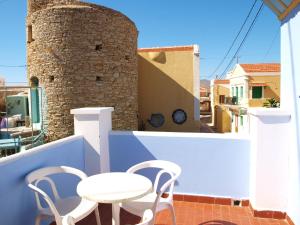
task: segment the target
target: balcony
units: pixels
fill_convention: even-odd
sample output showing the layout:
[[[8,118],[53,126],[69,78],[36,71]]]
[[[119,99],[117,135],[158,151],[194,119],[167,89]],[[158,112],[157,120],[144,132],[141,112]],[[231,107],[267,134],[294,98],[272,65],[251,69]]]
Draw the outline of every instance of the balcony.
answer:
[[[268,100],[264,98],[260,98],[262,99],[249,99],[249,107],[263,107],[265,102]]]
[[[287,224],[286,192],[287,188],[287,164],[288,158],[282,148],[286,140],[283,134],[290,119],[289,113],[273,110],[266,112],[255,111],[250,114],[253,130],[249,136],[237,136],[230,134],[174,133],[164,132],[127,132],[111,130],[111,108],[88,108],[75,110],[75,135],[55,142],[50,143],[4,158],[0,158],[0,181],[1,185],[0,200],[1,209],[0,214],[0,224],[10,225],[33,224],[36,210],[34,196],[27,187],[24,180],[26,174],[38,168],[47,166],[64,165],[74,167],[84,171],[89,175],[111,171],[126,171],[130,166],[143,161],[155,159],[171,160],[181,166],[183,172],[175,188],[175,204],[179,225],[214,224]],[[76,181],[70,178],[59,180],[59,190],[66,196],[75,194]],[[104,225],[110,224],[111,213],[109,205],[99,205]],[[161,212],[156,218],[156,225],[171,224],[167,212]],[[124,224],[135,222],[137,218],[123,211],[121,217]],[[273,142],[266,142],[262,135],[270,130],[275,134]],[[92,224],[93,216],[78,224]]]

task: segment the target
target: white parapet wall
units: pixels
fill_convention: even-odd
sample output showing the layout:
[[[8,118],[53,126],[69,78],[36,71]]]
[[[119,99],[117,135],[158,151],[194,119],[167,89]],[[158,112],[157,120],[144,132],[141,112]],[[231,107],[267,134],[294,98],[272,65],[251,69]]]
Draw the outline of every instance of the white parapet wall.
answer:
[[[269,210],[286,212],[288,201],[288,159],[289,139],[288,130],[291,117],[289,113],[280,109],[257,108],[249,110],[250,120],[251,155],[250,201],[254,209],[259,210]]]
[[[179,178],[175,188],[176,193],[180,194],[193,195],[216,197],[226,197],[236,199],[249,199],[250,149],[250,141],[248,136],[228,134],[181,133],[169,132],[140,132],[136,131],[132,132],[116,131],[112,131],[109,136],[110,142],[110,159],[112,171],[125,171],[130,167],[143,161],[158,159],[171,161],[177,163],[182,169],[182,173]]]
[[[109,133],[112,129],[112,119],[111,115],[114,109],[111,107],[99,107],[97,108],[83,108],[75,109],[71,110],[71,114],[74,114],[74,130],[76,135],[83,135],[84,139],[85,165],[86,173],[89,175],[93,175],[102,172],[110,172],[109,148],[108,137]]]
[[[300,3],[294,10],[293,9],[290,13],[284,20],[281,27],[281,63],[282,67],[281,86],[281,107],[291,113],[291,120],[289,126],[289,134],[283,134],[289,137],[287,143],[287,153],[289,156],[289,169],[288,173],[289,177],[289,189],[288,208],[287,212],[295,224],[300,224],[300,62]]]
[[[12,155],[4,158],[0,158],[0,209],[0,225],[25,225],[34,224],[35,217],[37,212],[37,208],[34,194],[27,185],[25,178],[30,172],[40,168],[52,166],[68,166],[83,170],[85,165],[83,158],[83,136],[79,135],[80,136],[72,136],[53,142],[36,147],[29,150]],[[78,182],[78,179],[71,176],[63,177],[53,177],[57,184],[57,188],[62,196],[71,196],[76,194],[76,186]]]

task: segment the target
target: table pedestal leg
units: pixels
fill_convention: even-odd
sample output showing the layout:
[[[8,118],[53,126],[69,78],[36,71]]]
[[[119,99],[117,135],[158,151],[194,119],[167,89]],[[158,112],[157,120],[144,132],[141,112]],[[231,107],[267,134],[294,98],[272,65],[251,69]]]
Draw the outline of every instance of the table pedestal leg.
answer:
[[[120,208],[119,203],[113,203],[112,206],[112,225],[120,225]]]

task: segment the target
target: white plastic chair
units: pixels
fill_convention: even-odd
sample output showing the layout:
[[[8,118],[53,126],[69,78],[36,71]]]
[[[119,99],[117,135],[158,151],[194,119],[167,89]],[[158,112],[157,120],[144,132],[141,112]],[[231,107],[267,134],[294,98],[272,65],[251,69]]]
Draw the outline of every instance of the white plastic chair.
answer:
[[[49,175],[65,173],[75,175],[82,179],[86,178],[88,176],[80,170],[74,168],[63,166],[58,167],[50,167],[42,168],[32,172],[26,176],[26,180],[28,184],[29,188],[33,190],[35,194],[38,210],[38,214],[35,221],[35,225],[40,225],[41,219],[50,219],[55,220],[57,225],[73,225],[94,211],[96,216],[97,225],[101,225],[99,213],[98,208],[98,203],[83,199],[78,196],[74,196],[66,198],[61,198],[58,193],[57,189],[53,180],[48,177]],[[42,190],[37,186],[41,181],[48,182],[51,188],[54,197],[54,201]],[[40,197],[45,200],[48,206],[47,208],[42,207]]]
[[[154,221],[153,214],[152,210],[148,209],[144,212],[142,220],[142,222],[138,224],[135,225],[154,225]]]
[[[127,170],[128,173],[134,173],[140,170],[148,168],[156,168],[160,169],[156,177],[153,187],[153,191],[145,196],[141,198],[136,200],[123,203],[120,206],[130,213],[140,216],[143,216],[144,211],[147,209],[151,209],[154,216],[156,212],[161,211],[165,209],[169,209],[172,214],[172,219],[173,225],[176,225],[176,220],[174,208],[173,203],[173,194],[174,186],[175,182],[181,173],[181,169],[179,166],[172,162],[160,160],[153,160],[149,161],[143,162],[132,167]],[[168,174],[170,177],[161,187],[158,191],[159,182],[163,174]],[[169,189],[168,197],[164,198],[161,196]]]

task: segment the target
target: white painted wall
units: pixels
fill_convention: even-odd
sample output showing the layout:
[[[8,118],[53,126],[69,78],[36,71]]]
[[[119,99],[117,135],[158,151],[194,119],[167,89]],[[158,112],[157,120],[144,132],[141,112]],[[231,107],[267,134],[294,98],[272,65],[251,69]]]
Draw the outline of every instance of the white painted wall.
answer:
[[[237,199],[249,199],[249,175],[250,153],[250,141],[248,136],[240,136],[229,134],[182,133],[164,132],[138,132],[112,131],[109,136],[110,140],[110,158],[112,171],[125,171],[130,167],[143,161],[156,159],[172,161],[176,163],[181,167],[182,171],[175,188],[175,192],[181,194],[206,196],[227,197]]]
[[[249,110],[250,118],[250,129],[251,149],[250,198],[251,203],[254,209],[259,210],[269,210],[286,212],[288,200],[288,156],[287,152],[288,148],[289,137],[286,133],[288,129],[291,118],[289,113],[280,109],[255,108]]]
[[[74,125],[75,135],[84,135],[85,166],[86,172],[89,175],[93,175],[102,172],[110,172],[109,153],[109,148],[108,137],[109,133],[112,129],[112,121],[111,114],[114,108],[108,107],[97,108],[85,108],[75,109],[71,110],[71,114],[74,114]]]
[[[288,110],[291,114],[291,120],[289,126],[289,130],[286,134],[289,138],[286,149],[289,157],[289,169],[288,173],[289,177],[288,183],[289,187],[288,207],[287,214],[291,217],[295,224],[300,224],[300,118],[300,52],[300,4],[283,22],[281,29],[281,62],[282,66],[281,87],[281,108]]]

